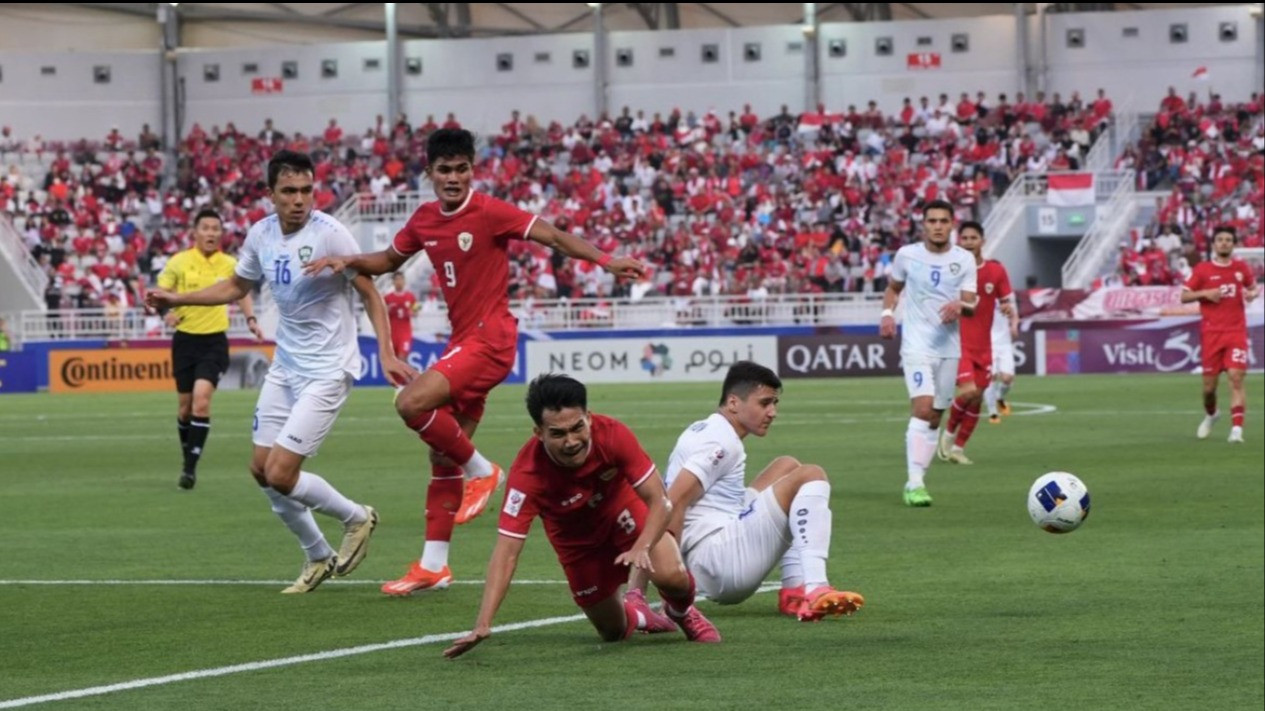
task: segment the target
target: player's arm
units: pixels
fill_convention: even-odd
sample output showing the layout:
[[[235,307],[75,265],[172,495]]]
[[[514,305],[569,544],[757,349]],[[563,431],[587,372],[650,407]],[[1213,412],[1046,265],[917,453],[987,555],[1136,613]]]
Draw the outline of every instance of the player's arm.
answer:
[[[543,219],[535,219],[527,234],[528,238],[574,259],[580,259],[594,263],[618,277],[645,277],[647,268],[639,260],[629,257],[614,257],[601,251],[584,239],[559,229]]]
[[[387,310],[382,297],[369,277],[360,272],[352,281],[353,288],[359,293],[377,338],[379,350],[379,358],[388,382],[394,385],[405,385],[418,375],[412,367],[398,359],[393,350],[390,327]]]
[[[155,309],[160,310],[176,306],[208,306],[221,305],[240,300],[249,295],[255,283],[236,274],[231,278],[194,292],[176,293],[161,289],[154,290],[147,293],[146,298],[147,305]]]
[[[896,333],[896,325],[894,315],[894,311],[899,301],[900,295],[906,284],[893,278],[888,280],[888,284],[883,297],[883,307],[880,322],[880,334],[882,338],[893,338]]]
[[[1212,288],[1200,290],[1193,290],[1187,286],[1183,286],[1180,299],[1181,303],[1187,303],[1201,301],[1206,301],[1210,303],[1219,303],[1221,296],[1220,288]]]
[[[328,267],[333,273],[339,273],[345,270],[351,270],[359,274],[373,276],[395,271],[407,261],[407,257],[399,253],[392,246],[377,252],[350,255],[322,257],[305,265],[304,272],[309,275],[315,275]]]
[[[961,308],[960,310],[961,314],[969,317],[973,315],[975,311],[975,307],[978,302],[978,295],[972,291],[961,290],[960,295]]]
[[[238,307],[246,318],[248,328],[258,341],[264,339],[264,334],[259,326],[257,317],[255,313],[252,296],[248,293],[236,302]]]
[[[688,469],[683,468],[678,473],[667,493],[667,497],[671,507],[670,516],[667,525],[667,530],[679,540],[683,529],[684,517],[688,510],[705,492],[700,478]]]
[[[466,636],[454,641],[453,645],[443,652],[446,658],[453,659],[469,651],[491,635],[492,622],[509,589],[525,539],[509,536],[502,533],[498,537],[487,568],[484,591],[475,624],[472,631]]]
[[[653,572],[650,556],[650,551],[659,541],[668,523],[673,508],[667,497],[662,480],[659,476],[657,470],[652,470],[634,489],[638,495],[646,504],[648,509],[642,533],[629,550],[619,555],[615,560],[616,564],[630,565],[635,568]]]

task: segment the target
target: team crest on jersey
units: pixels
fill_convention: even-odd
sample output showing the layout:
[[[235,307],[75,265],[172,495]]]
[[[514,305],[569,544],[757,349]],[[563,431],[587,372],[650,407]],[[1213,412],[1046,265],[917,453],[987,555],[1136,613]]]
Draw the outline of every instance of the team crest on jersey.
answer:
[[[463,252],[468,251],[472,247],[474,236],[468,232],[463,232],[458,235],[458,245]]]
[[[961,268],[959,264],[955,263],[949,264],[949,269],[952,275],[957,276]]]
[[[615,478],[618,473],[617,469],[613,468],[604,472],[599,475],[599,479],[604,482],[608,482]]]
[[[304,246],[299,249],[298,254],[300,262],[306,265],[310,260],[313,253],[313,248],[310,246]]]
[[[520,512],[525,500],[525,495],[516,489],[510,488],[507,495],[503,511],[511,516],[517,516]]]
[[[994,288],[994,284],[988,282],[985,286],[985,291],[988,295],[992,295]]]

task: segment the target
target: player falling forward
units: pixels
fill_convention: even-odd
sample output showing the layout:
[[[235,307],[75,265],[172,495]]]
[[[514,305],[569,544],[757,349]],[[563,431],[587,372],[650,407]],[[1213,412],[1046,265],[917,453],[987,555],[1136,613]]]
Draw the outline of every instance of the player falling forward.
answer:
[[[943,412],[952,402],[961,349],[958,321],[961,315],[970,315],[976,303],[976,269],[974,256],[950,242],[955,210],[950,203],[936,199],[924,207],[924,233],[922,242],[902,247],[897,253],[892,264],[892,275],[884,295],[880,332],[883,339],[896,336],[894,309],[904,290],[910,290],[905,298],[901,348],[902,366],[911,403],[911,417],[906,434],[906,447],[908,478],[903,495],[906,505],[918,507],[931,506],[932,499],[925,485],[925,475],[937,448],[937,432]]]
[[[351,269],[363,274],[375,275],[397,270],[413,255],[424,250],[437,270],[453,332],[440,361],[404,386],[395,399],[399,417],[429,446],[432,472],[426,499],[426,534],[422,555],[401,579],[382,586],[385,595],[408,595],[421,590],[446,588],[453,579],[447,558],[454,525],[471,520],[483,511],[502,474],[501,469],[476,450],[471,439],[482,417],[488,393],[508,376],[516,359],[517,323],[508,306],[508,243],[514,239],[530,239],[572,257],[596,263],[618,277],[640,277],[646,268],[636,259],[606,255],[587,242],[509,204],[471,190],[475,152],[473,134],[460,128],[433,131],[427,142],[427,175],[434,184],[439,200],[421,205],[385,251],[319,260],[308,265],[307,272]]]
[[[1018,337],[1018,306],[1012,302],[1012,312],[1008,317],[1000,312],[1000,304],[994,316],[991,336],[992,348],[993,380],[984,393],[984,401],[989,413],[989,424],[1000,424],[1002,415],[1010,416],[1011,410],[1007,398],[1015,380],[1016,364],[1014,342]]]
[[[960,321],[962,349],[957,378],[959,393],[953,403],[948,422],[940,434],[937,453],[941,460],[968,465],[973,463],[966,455],[964,449],[978,423],[984,391],[989,386],[992,372],[993,345],[990,340],[998,307],[1008,323],[1014,314],[1012,289],[1004,266],[996,260],[984,260],[982,256],[984,237],[982,224],[972,221],[963,221],[958,228],[958,246],[973,254],[977,270],[978,301],[971,316],[964,314]]]
[[[414,294],[406,288],[405,274],[396,271],[392,276],[393,290],[384,294],[383,298],[388,310],[394,354],[400,359],[406,362],[412,347],[412,318],[420,307]]]
[[[751,361],[741,361],[731,366],[726,376],[718,409],[706,419],[692,424],[679,436],[667,469],[668,494],[673,512],[669,530],[678,534],[688,568],[698,582],[698,594],[721,604],[737,604],[752,596],[775,565],[781,564],[782,588],[779,595],[779,611],[803,621],[817,621],[828,615],[850,615],[865,603],[858,593],[835,590],[828,582],[826,568],[832,529],[829,480],[823,469],[788,456],[778,456],[746,487],[745,480],[746,455],[743,440],[747,435],[765,436],[776,416],[782,383],[772,370]]]
[[[360,357],[351,298],[352,289],[359,293],[377,335],[382,365],[391,378],[406,379],[417,375],[391,353],[386,309],[370,278],[352,273],[309,275],[299,268],[313,261],[356,253],[356,242],[344,226],[325,213],[313,210],[313,164],[307,155],[284,150],[275,154],[268,165],[268,184],[276,213],[252,226],[240,250],[234,277],[194,292],[151,291],[146,299],[152,308],[222,304],[243,299],[260,280],[268,283],[279,312],[275,356],[259,395],[254,417],[253,454],[249,469],[280,518],[298,539],[307,560],[298,579],[284,593],[308,593],[331,575],[348,575],[363,559],[379,517],[374,508],[351,501],[318,475],[301,469],[307,457],[314,456],[336,420],[359,369]],[[316,524],[311,509],[336,518],[346,527],[339,551],[335,554]]]
[[[1219,226],[1214,229],[1211,260],[1199,263],[1183,287],[1181,303],[1199,301],[1201,315],[1201,347],[1205,417],[1197,429],[1197,438],[1206,439],[1220,416],[1216,395],[1221,371],[1226,371],[1231,388],[1231,409],[1232,427],[1227,441],[1242,444],[1246,401],[1244,379],[1248,363],[1248,337],[1245,306],[1259,295],[1260,290],[1248,265],[1232,256],[1238,237],[1232,226]]]
[[[671,510],[656,468],[630,429],[616,419],[588,412],[586,386],[567,375],[547,374],[536,377],[529,386],[525,403],[534,423],[534,436],[524,445],[511,466],[499,526],[499,535],[488,565],[485,588],[473,631],[443,652],[447,658],[459,657],[490,636],[494,615],[505,598],[533,520],[539,516],[566,575],[573,597],[605,642],[624,639],[637,632],[666,632],[679,627],[692,642],[720,642],[720,636],[713,625],[694,607],[695,585],[673,537],[663,535]],[[630,566],[646,573],[659,590],[667,617],[652,611],[641,594],[620,598],[619,589],[626,582]]]

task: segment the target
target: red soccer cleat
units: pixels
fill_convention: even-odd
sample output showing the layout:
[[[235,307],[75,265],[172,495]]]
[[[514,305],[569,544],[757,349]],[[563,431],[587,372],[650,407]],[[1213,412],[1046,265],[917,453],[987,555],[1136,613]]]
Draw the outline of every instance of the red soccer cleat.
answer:
[[[419,561],[414,561],[405,576],[398,580],[386,582],[381,588],[382,593],[393,596],[407,596],[419,591],[446,589],[452,581],[453,577],[448,566],[437,572],[429,571],[421,567]]]
[[[829,586],[822,586],[805,596],[801,604],[798,614],[799,621],[818,621],[827,615],[836,616],[842,616],[851,615],[864,605],[864,598],[859,594],[848,591],[838,591]]]
[[[499,465],[493,464],[493,472],[490,476],[469,479],[465,481],[461,505],[456,515],[455,523],[459,525],[467,523],[480,515],[486,508],[493,493],[503,477],[503,471]]]
[[[722,639],[716,627],[692,604],[683,616],[677,617],[668,610],[668,617],[672,619],[690,641],[705,643],[719,643]]]
[[[669,617],[654,610],[650,607],[642,591],[637,589],[632,589],[625,593],[624,600],[640,618],[635,626],[630,625],[630,633],[634,631],[646,634],[654,634],[677,631],[677,626]]]

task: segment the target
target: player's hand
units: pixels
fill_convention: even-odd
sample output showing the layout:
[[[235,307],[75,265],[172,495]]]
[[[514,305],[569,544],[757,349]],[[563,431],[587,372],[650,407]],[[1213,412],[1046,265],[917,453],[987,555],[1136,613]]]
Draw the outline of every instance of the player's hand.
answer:
[[[958,320],[962,314],[963,303],[959,300],[955,300],[947,303],[939,309],[942,323],[948,324]]]
[[[885,339],[891,339],[895,337],[896,333],[896,324],[894,316],[883,316],[880,321],[880,336]]]
[[[1220,302],[1222,296],[1219,289],[1209,289],[1204,292],[1205,300],[1215,304]]]
[[[177,305],[177,296],[175,293],[161,289],[155,289],[147,292],[145,299],[147,307],[159,312]]]
[[[257,341],[261,341],[264,340],[264,334],[259,325],[257,318],[247,319],[247,327],[254,336]]]
[[[487,628],[475,630],[465,636],[454,641],[452,645],[443,651],[443,656],[448,659],[454,659],[468,652],[491,635],[491,631]]]
[[[173,329],[177,327],[181,320],[178,314],[173,311],[168,311],[163,317],[164,322],[168,327]]]
[[[640,260],[630,257],[618,257],[611,260],[605,267],[608,272],[620,278],[644,278],[647,273],[647,268]]]
[[[347,267],[349,260],[345,258],[335,257],[323,257],[312,261],[305,265],[303,270],[306,275],[314,276],[320,273],[323,269],[328,268],[334,273],[340,273]]]
[[[390,384],[398,386],[405,386],[418,376],[418,371],[405,362],[401,360],[393,354],[381,353],[380,357],[385,377]]]
[[[635,546],[634,548],[621,554],[615,559],[615,564],[620,565],[629,566],[649,572],[654,572],[653,566],[650,559],[649,548]]]
[[[1003,301],[1000,306],[1000,309],[1003,315],[1009,318],[1013,316],[1015,312],[1014,308],[1009,301]]]

